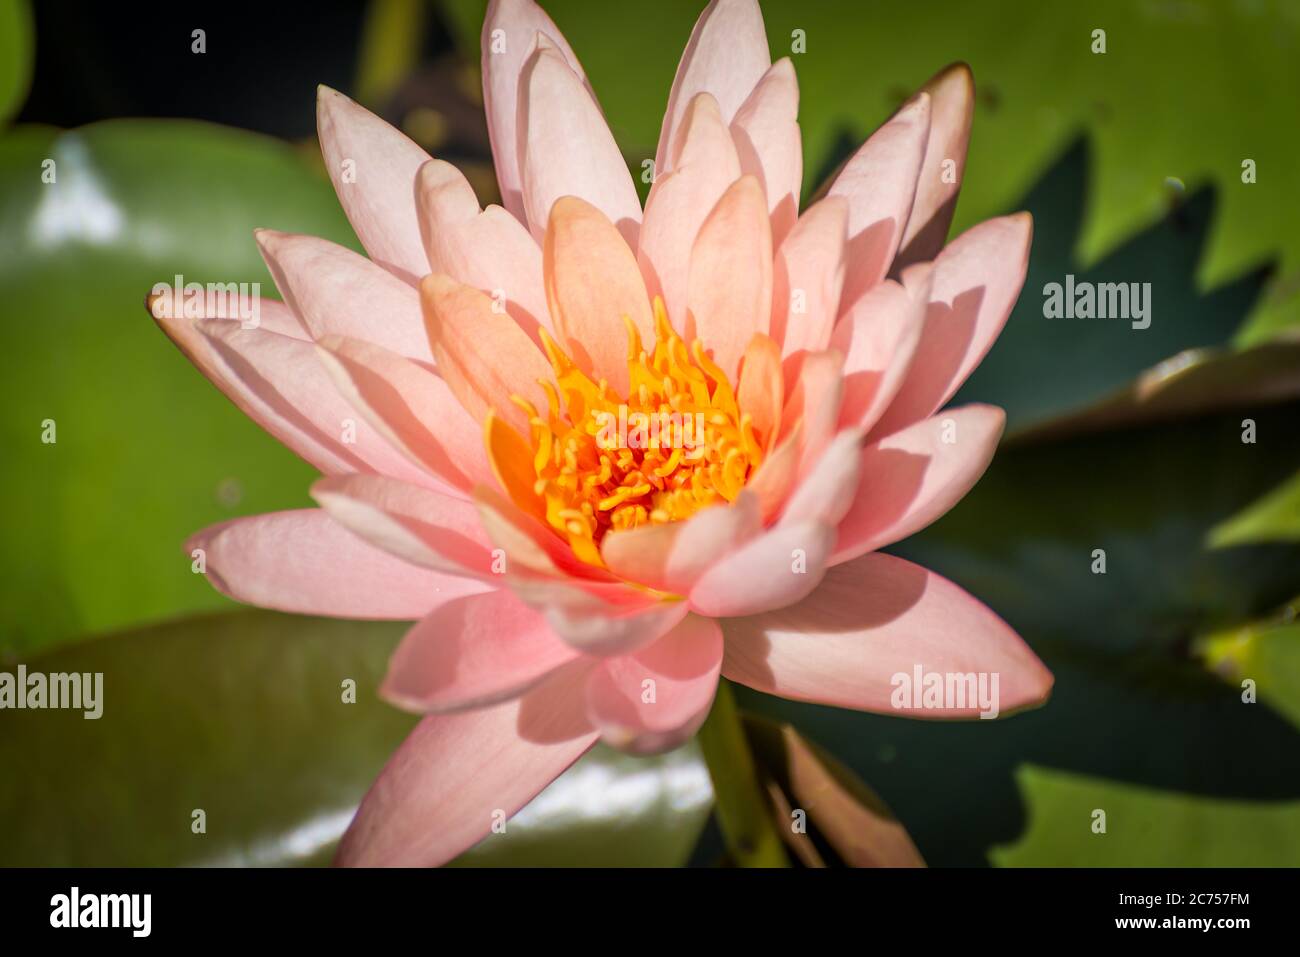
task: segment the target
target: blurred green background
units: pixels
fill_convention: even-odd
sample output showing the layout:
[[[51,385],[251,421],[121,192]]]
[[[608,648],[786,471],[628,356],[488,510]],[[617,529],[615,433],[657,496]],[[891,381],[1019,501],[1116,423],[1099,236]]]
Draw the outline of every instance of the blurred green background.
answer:
[[[894,549],[965,585],[1013,624],[1058,676],[1047,707],[1006,721],[944,724],[871,716],[738,694],[743,709],[796,727],[847,799],[816,822],[818,856],[848,860],[836,825],[891,810],[930,865],[1279,865],[1300,863],[1300,246],[1294,91],[1300,88],[1300,5],[1286,0],[931,3],[763,1],[773,58],[789,55],[796,30],[807,192],[928,76],[955,59],[972,64],[978,89],[972,144],[954,229],[1021,207],[1036,217],[1026,293],[993,352],[958,396],[1007,408],[1008,438],[978,488],[940,523]],[[484,203],[496,199],[478,86],[478,37],[484,2],[401,0],[323,4],[140,5],[137,20],[92,2],[0,0],[0,322],[4,527],[0,553],[0,666],[105,672],[106,719],[87,723],[78,713],[0,711],[0,864],[322,863],[368,783],[414,720],[376,700],[374,690],[402,625],[318,621],[239,608],[194,575],[179,545],[192,530],[237,515],[305,505],[312,471],[241,415],[170,344],[144,312],[143,297],[156,281],[270,281],[250,236],[254,226],[309,233],[357,246],[320,167],[313,135],[315,84],[339,87],[468,172]],[[595,751],[464,863],[712,864],[724,858],[697,747],[646,762]],[[560,0],[544,4],[580,56],[631,168],[652,156],[668,88],[700,3],[608,4]],[[1043,320],[1040,289],[1068,274],[1096,281],[1153,283],[1152,326]],[[808,781],[790,776],[798,748],[762,748],[755,749],[794,807]],[[207,810],[207,834],[191,834],[191,808]],[[341,703],[339,685],[356,680],[358,704]],[[1107,574],[1090,572],[1095,548],[1107,550]],[[1092,833],[1093,809],[1107,811],[1107,834]],[[1242,679],[1256,682],[1258,703],[1242,703]],[[206,53],[191,53],[193,30],[205,30]],[[57,443],[40,441],[47,419],[57,423]],[[1243,419],[1255,421],[1256,442],[1242,443]]]

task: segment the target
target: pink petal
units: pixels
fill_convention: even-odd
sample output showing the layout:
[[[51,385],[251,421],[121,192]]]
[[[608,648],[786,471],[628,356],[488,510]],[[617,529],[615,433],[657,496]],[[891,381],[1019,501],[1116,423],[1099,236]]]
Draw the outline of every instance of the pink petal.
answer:
[[[606,657],[630,654],[656,641],[678,625],[688,612],[687,602],[678,600],[663,601],[646,598],[632,604],[614,605],[584,601],[580,604],[551,604],[545,611],[547,621],[558,636],[575,650],[585,655]],[[527,596],[522,594],[513,580],[510,586],[527,601]],[[576,588],[570,588],[571,595],[577,596],[581,594]],[[551,592],[555,594],[560,590],[552,585]],[[593,592],[592,585],[582,591]]]
[[[816,521],[802,521],[778,525],[741,546],[706,571],[691,590],[689,598],[692,611],[712,617],[728,617],[758,614],[799,601],[811,592],[821,580],[835,540],[834,528]]]
[[[380,476],[350,475],[325,478],[313,483],[310,494],[333,519],[366,541],[412,564],[469,577],[488,579],[493,575],[492,542],[484,532],[475,503]]]
[[[730,381],[734,381],[740,359],[755,333],[768,333],[772,300],[772,255],[770,222],[761,186],[753,176],[744,176],[731,185],[706,218],[693,245],[689,270],[687,302],[692,322],[688,322],[688,338],[699,338]]]
[[[872,428],[899,390],[910,368],[923,327],[930,294],[932,269],[927,263],[911,267],[907,276],[914,285],[911,289],[892,280],[881,282],[860,298],[848,314],[839,321],[832,334],[831,344],[844,355],[844,394],[839,420],[841,427]]]
[[[300,428],[266,402],[230,370],[224,358],[215,348],[196,322],[182,316],[173,316],[174,307],[162,301],[155,301],[150,308],[159,326],[206,378],[219,388],[240,410],[277,440],[318,470],[325,473],[348,471],[365,467],[330,437],[310,428]],[[278,334],[310,344],[305,331],[288,308],[281,303],[268,300],[261,303],[261,330],[283,330]],[[233,319],[220,319],[237,329],[241,323]]]
[[[931,122],[924,161],[918,181],[916,194],[893,269],[895,275],[908,265],[934,259],[942,249],[950,227],[965,169],[967,150],[970,135],[975,94],[973,78],[968,64],[957,62],[935,75],[922,89],[931,97]]]
[[[898,113],[873,134],[848,162],[830,187],[828,195],[845,197],[850,203],[848,231],[847,272],[841,300],[843,310],[848,308],[865,292],[884,278],[893,260],[913,204],[917,181],[924,157],[929,128],[929,96],[922,92],[901,108]]]
[[[599,209],[577,197],[565,196],[554,202],[543,246],[543,272],[550,311],[563,345],[580,369],[597,381],[605,378],[618,395],[626,395],[628,387],[628,335],[624,317],[630,318],[645,345],[655,342],[649,297],[634,255],[619,233]]]
[[[829,345],[845,278],[848,204],[842,197],[829,196],[807,209],[776,252],[772,317],[772,338],[782,345],[782,355],[789,356],[801,351],[822,351]]]
[[[710,93],[718,102],[723,120],[729,124],[769,68],[771,61],[761,10],[756,0],[713,0],[697,20],[676,72],[662,125],[655,163],[656,176],[669,172],[682,115],[693,98],[701,92]]]
[[[426,325],[439,371],[456,398],[476,422],[484,422],[490,409],[522,435],[529,434],[528,417],[510,398],[516,395],[529,399],[537,409],[546,409],[546,396],[537,381],[552,379],[551,367],[541,351],[509,315],[494,308],[493,300],[486,294],[441,275],[426,276],[420,287]]]
[[[657,525],[651,524],[628,530],[617,530],[607,533],[601,544],[601,554],[610,570],[621,578],[672,594],[686,594],[705,570],[726,554],[755,536],[762,529],[758,498],[750,489],[743,489],[734,503],[704,508],[685,521]]]
[[[779,245],[797,219],[802,182],[802,142],[797,118],[799,94],[795,70],[788,56],[772,64],[738,111],[731,125],[744,173],[757,175],[763,185],[771,216],[774,244]]]
[[[317,343],[321,358],[339,391],[388,442],[414,462],[455,489],[467,492],[476,484],[494,481],[484,449],[482,429],[467,413],[438,374],[416,362],[372,344],[329,335]]]
[[[327,474],[358,471],[386,474],[419,484],[428,483],[427,473],[410,462],[364,421],[335,387],[320,360],[313,342],[255,329],[244,330],[238,322],[227,320],[200,320],[196,325],[208,344],[219,374],[213,381],[229,395],[238,390],[241,408],[247,406],[251,416],[273,436]]]
[[[538,242],[542,240],[554,202],[563,196],[574,195],[596,206],[615,224],[631,249],[635,249],[641,216],[640,202],[628,168],[592,95],[555,46],[540,35],[538,47],[525,66],[520,79],[520,127],[518,132],[522,161],[522,193],[528,224]]]
[[[862,452],[861,475],[853,505],[840,524],[833,565],[894,543],[922,529],[946,513],[973,487],[990,463],[1005,425],[1005,413],[998,407],[983,405],[971,405],[943,412],[870,444]]]
[[[987,221],[966,231],[946,247],[934,264],[932,291],[922,333],[909,371],[898,393],[871,433],[875,438],[927,417],[947,402],[984,357],[1000,333],[1017,300],[1026,274],[1032,230],[1032,218],[1026,212]]]
[[[521,73],[528,58],[534,52],[538,34],[543,34],[589,91],[584,72],[574,52],[549,16],[533,0],[492,0],[484,17],[481,42],[484,106],[497,177],[504,206],[522,223],[526,223],[522,193],[522,163],[517,125]]]
[[[924,673],[989,675],[998,673],[997,708],[1005,712],[1043,703],[1050,691],[1053,677],[1023,641],[992,611],[949,581],[917,565],[885,554],[872,554],[829,570],[820,588],[799,604],[763,615],[723,622],[726,648],[722,674],[754,689],[792,699],[880,713],[945,718],[976,716],[979,706],[922,711],[908,700],[895,707],[890,701],[898,685],[893,676],[912,676],[918,666]]]
[[[398,130],[342,94],[323,85],[318,88],[317,125],[324,162],[343,209],[371,259],[413,283],[428,271],[412,196],[417,170],[430,158],[426,152]]]
[[[787,524],[812,521],[831,526],[838,525],[850,509],[858,492],[862,468],[863,435],[860,430],[850,429],[840,433],[834,438],[804,481],[798,487],[781,512],[780,524]]]
[[[227,521],[196,532],[184,545],[187,555],[202,548],[209,581],[222,593],[243,603],[294,613],[358,619],[418,619],[441,601],[482,592],[486,586],[470,579],[416,567],[361,540],[317,508],[264,514]]]
[[[834,349],[821,352],[800,352],[786,361],[786,391],[789,396],[783,414],[782,433],[789,434],[796,423],[803,424],[799,449],[799,475],[806,475],[836,433],[842,403],[844,384],[842,355]]]
[[[486,708],[452,714],[426,717],[397,750],[367,794],[340,845],[335,863],[347,866],[432,866],[444,864],[490,834],[495,821],[516,813],[589,748],[598,738],[582,711],[582,692],[587,671],[576,668],[561,671],[521,698]]]
[[[763,522],[769,520],[779,512],[787,500],[790,491],[799,475],[804,445],[804,423],[800,418],[771,449],[758,468],[750,477],[746,487],[757,498]]]
[[[541,250],[525,226],[513,215],[495,204],[481,211],[470,185],[456,168],[440,160],[431,160],[422,167],[417,177],[416,202],[423,239],[431,272],[444,274],[493,296],[539,346],[538,326],[553,332],[542,284]]]
[[[256,232],[259,248],[286,303],[302,318],[314,339],[329,335],[342,335],[373,342],[399,354],[427,360],[432,358],[420,311],[418,294],[410,285],[351,250],[315,237],[263,229]]]
[[[732,137],[723,122],[716,100],[708,92],[695,96],[684,116],[673,172],[656,176],[648,197],[639,242],[638,261],[651,293],[661,295],[675,329],[684,330],[688,275],[691,250],[703,222],[727,189],[740,176],[740,164]]]
[[[442,602],[407,633],[393,655],[379,694],[399,707],[418,712],[434,712],[483,707],[520,696],[560,667],[576,659],[576,653],[551,632],[542,615],[530,609],[505,589]]]
[[[183,291],[180,298],[168,287],[167,292],[152,292],[146,299],[147,309],[166,334],[187,354],[193,349],[202,352],[207,348],[192,319],[222,319],[247,323],[248,327],[300,339],[311,338],[305,326],[286,304],[273,300],[258,298],[258,313],[254,318],[240,315],[241,310],[247,307],[249,303],[242,303],[237,296],[214,297],[210,303],[185,302]],[[196,304],[203,306],[199,315],[185,315]]]
[[[691,737],[707,717],[716,690],[723,652],[722,632],[716,621],[691,615],[655,643],[631,655],[607,659],[590,675],[586,690],[587,713],[606,743],[625,751],[640,754],[658,753],[676,747]]]

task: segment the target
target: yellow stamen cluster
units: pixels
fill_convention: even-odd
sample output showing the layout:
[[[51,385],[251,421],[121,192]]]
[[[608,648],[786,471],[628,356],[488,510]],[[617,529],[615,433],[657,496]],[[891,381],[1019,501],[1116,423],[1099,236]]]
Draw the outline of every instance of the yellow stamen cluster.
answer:
[[[600,565],[599,545],[606,531],[684,520],[703,507],[735,499],[762,458],[762,447],[749,415],[741,413],[732,386],[696,340],[689,348],[669,324],[661,299],[654,303],[656,340],[651,353],[643,350],[636,327],[627,318],[629,396],[618,396],[605,380],[594,384],[544,331],[543,340],[559,389],[543,381],[549,407],[543,412],[518,395],[511,398],[529,417],[536,493],[549,524],[567,538],[580,560]]]

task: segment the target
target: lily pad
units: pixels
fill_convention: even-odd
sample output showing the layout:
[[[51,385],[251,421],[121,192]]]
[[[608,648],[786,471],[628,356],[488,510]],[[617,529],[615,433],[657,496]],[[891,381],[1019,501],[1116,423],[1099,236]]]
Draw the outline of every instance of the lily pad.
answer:
[[[310,233],[356,244],[328,183],[285,144],[261,136],[195,122],[131,120],[104,123],[71,132],[19,126],[0,141],[0,353],[17,358],[0,381],[6,466],[0,476],[0,494],[12,504],[0,553],[0,654],[26,652],[80,635],[230,605],[191,570],[180,544],[196,528],[237,515],[305,505],[313,471],[249,421],[190,365],[153,323],[143,308],[144,298],[156,282],[260,282],[263,295],[275,292],[251,236],[257,225]]]
[[[1239,412],[1003,448],[975,489],[936,525],[891,549],[956,581],[1001,614],[1034,648],[1057,677],[1052,698],[1039,710],[996,721],[922,722],[791,703],[753,693],[743,695],[743,707],[793,724],[834,753],[881,794],[932,866],[986,864],[997,860],[993,849],[1019,843],[1041,812],[1057,826],[1056,809],[1040,806],[1017,774],[1030,764],[1139,794],[1184,795],[1200,809],[1222,804],[1227,819],[1257,812],[1260,821],[1233,832],[1250,841],[1215,863],[1276,860],[1276,846],[1300,841],[1300,717],[1296,684],[1282,684],[1283,666],[1270,666],[1274,689],[1253,705],[1242,702],[1240,687],[1211,672],[1197,648],[1198,637],[1258,619],[1300,592],[1300,545],[1266,544],[1206,550],[1205,533],[1295,470],[1294,423],[1300,407],[1293,403],[1255,411],[1256,443],[1243,443]],[[1178,816],[1138,846],[1117,841],[1089,845],[1088,863],[1166,865],[1205,863],[1202,816]],[[1035,840],[1014,858],[1019,864],[1066,864],[1057,845]],[[1085,815],[1079,840],[1089,837]]]
[[[6,710],[0,713],[0,764],[14,771],[0,779],[0,866],[285,865],[326,863],[367,787],[416,719],[376,698],[375,690],[404,624],[348,622],[248,611],[192,618],[82,643],[23,660],[29,674],[103,674],[97,719],[86,720],[83,710]],[[636,760],[599,747],[586,756],[509,822],[507,834],[492,836],[460,860],[474,865],[624,864],[650,866],[681,865],[688,857],[713,800],[708,775],[696,749],[689,746],[654,760]]]

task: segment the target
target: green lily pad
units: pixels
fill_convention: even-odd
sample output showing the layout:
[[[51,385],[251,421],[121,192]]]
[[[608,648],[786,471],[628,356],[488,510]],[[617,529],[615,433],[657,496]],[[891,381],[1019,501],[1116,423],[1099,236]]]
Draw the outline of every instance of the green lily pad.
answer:
[[[1297,473],[1238,513],[1215,526],[1209,533],[1209,545],[1218,548],[1264,542],[1300,542],[1300,473]]]
[[[1111,427],[1151,415],[1150,383],[1169,376],[1172,368],[1189,375],[1194,355],[1204,364],[1212,354],[1228,364],[1237,354],[1226,348],[1261,294],[1263,274],[1247,276],[1205,293],[1197,287],[1194,271],[1207,243],[1219,198],[1208,189],[1190,197],[1164,218],[1088,268],[1080,267],[1072,249],[1083,226],[1083,202],[1090,150],[1080,140],[1014,206],[1034,214],[1035,232],[1028,273],[1021,296],[1001,335],[953,401],[987,401],[1007,409],[1009,433],[1066,431],[1080,427]],[[1300,343],[1282,343],[1266,347],[1273,374],[1266,379],[1260,373],[1261,361],[1243,360],[1237,376],[1202,370],[1157,409],[1165,414],[1198,411],[1195,405],[1224,405],[1243,397],[1281,398],[1300,394]],[[1103,290],[1114,287],[1114,306],[1128,301],[1132,318],[1067,318],[1047,315],[1047,297],[1059,287],[1063,298],[1070,298],[1068,289]],[[1144,318],[1138,319],[1133,306],[1142,301]],[[1096,293],[1111,303],[1111,293]]]
[[[0,763],[13,771],[0,778],[0,866],[277,865],[326,863],[365,790],[417,719],[376,698],[375,689],[405,624],[348,622],[250,611],[198,617],[105,637],[25,659],[28,672],[102,674],[98,719],[86,720],[82,710],[16,710],[0,712]],[[687,859],[713,799],[698,750],[690,746],[652,760],[636,760],[598,747],[509,822],[507,834],[492,836],[460,862],[481,865],[617,863],[650,866],[677,866]],[[203,811],[204,832],[196,833],[196,811]],[[350,681],[355,703],[347,702]]]
[[[1290,171],[1290,158],[1300,151],[1300,131],[1288,116],[1287,91],[1300,87],[1300,8],[1285,2],[1134,3],[1123,0],[1049,6],[1029,0],[1010,0],[992,9],[955,0],[916,4],[874,4],[767,0],[762,5],[772,56],[791,56],[799,73],[806,168],[816,169],[846,123],[866,135],[936,70],[961,59],[973,66],[978,93],[969,159],[954,227],[960,229],[1007,210],[1083,130],[1098,146],[1089,179],[1084,231],[1076,247],[1085,265],[1095,263],[1165,215],[1173,191],[1217,186],[1222,202],[1204,259],[1195,269],[1202,287],[1217,286],[1280,256],[1281,271],[1240,339],[1249,342],[1300,320],[1300,233],[1293,227],[1300,189]],[[701,5],[691,0],[665,0],[649,18],[637,7],[593,9],[581,0],[555,0],[545,6],[577,51],[629,160],[652,156],[673,72]],[[462,50],[476,61],[484,2],[443,4]],[[1255,161],[1255,183],[1244,182],[1243,162]],[[1105,53],[1094,52],[1097,30],[1105,31]]]
[[[1260,618],[1300,592],[1300,545],[1264,544],[1217,550],[1204,548],[1205,532],[1295,470],[1294,422],[1300,406],[1293,403],[1254,411],[1257,442],[1242,443],[1241,412],[1002,448],[976,489],[934,526],[891,549],[956,581],[1006,619],[1034,648],[1057,677],[1052,698],[1039,710],[997,721],[921,722],[790,703],[755,693],[744,694],[743,707],[792,723],[854,769],[894,810],[931,866],[988,864],[995,849],[1020,842],[1040,811],[1035,792],[1025,790],[1017,774],[1029,764],[1147,794],[1184,795],[1201,807],[1223,804],[1227,816],[1258,812],[1261,821],[1247,830],[1254,842],[1215,862],[1276,859],[1270,842],[1300,841],[1300,724],[1300,684],[1280,684],[1283,666],[1269,666],[1274,688],[1254,705],[1242,702],[1240,687],[1213,674],[1197,650],[1197,637]],[[1203,863],[1204,831],[1171,825],[1137,847],[1114,840],[1094,846],[1090,863],[1172,865]],[[1033,841],[1014,862],[1041,865],[1063,863],[1050,843]],[[1094,573],[1097,549],[1105,549],[1106,573]],[[1055,809],[1040,810],[1056,826]]]
[[[1300,609],[1300,598],[1288,603],[1281,613],[1269,619],[1224,630],[1204,637],[1197,642],[1198,651],[1208,666],[1242,694],[1243,698],[1250,697],[1285,714],[1300,728],[1300,625],[1295,622]]]
[[[1300,814],[1300,800],[1262,806],[1249,801],[1210,801],[1191,795],[1157,791],[1125,783],[1081,776],[1030,765],[1018,771],[1017,781],[1031,809],[1028,832],[1018,841],[994,849],[990,857],[1000,866],[1041,866],[1047,862],[1063,866],[1150,867],[1152,847],[1180,846],[1179,865],[1223,867],[1293,866],[1300,852],[1300,829],[1294,825]],[[1105,832],[1094,831],[1094,822],[1104,822]],[[1196,842],[1186,841],[1189,834],[1200,835]]]
[[[208,383],[154,325],[142,303],[155,282],[257,281],[264,295],[276,294],[250,234],[257,225],[310,233],[356,244],[328,183],[288,146],[265,137],[191,121],[113,121],[70,132],[19,126],[0,141],[0,352],[22,359],[9,364],[0,386],[6,413],[0,425],[6,456],[0,491],[11,507],[0,551],[0,652],[23,653],[76,636],[229,604],[190,568],[180,544],[196,528],[238,515],[305,505],[313,470],[262,432]],[[53,161],[54,183],[41,179],[46,159]],[[55,443],[43,442],[52,421]]]

